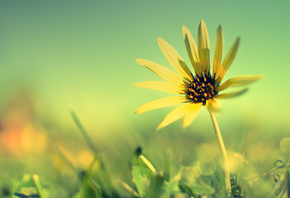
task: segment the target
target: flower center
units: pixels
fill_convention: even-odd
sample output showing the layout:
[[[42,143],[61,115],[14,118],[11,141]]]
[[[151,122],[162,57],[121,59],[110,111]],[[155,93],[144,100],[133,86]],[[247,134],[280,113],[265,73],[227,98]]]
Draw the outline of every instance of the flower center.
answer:
[[[189,101],[189,102],[198,103],[202,102],[204,106],[206,104],[206,100],[213,99],[213,96],[217,94],[218,93],[215,89],[216,87],[214,78],[209,74],[202,74],[201,76],[195,75],[197,76],[194,76],[192,81],[190,82],[185,83],[185,90],[184,90],[186,97]]]

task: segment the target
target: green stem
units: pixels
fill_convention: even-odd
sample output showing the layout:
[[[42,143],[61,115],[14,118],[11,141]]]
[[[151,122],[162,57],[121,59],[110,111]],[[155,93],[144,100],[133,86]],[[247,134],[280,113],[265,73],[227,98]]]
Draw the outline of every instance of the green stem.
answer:
[[[32,174],[32,180],[37,190],[38,194],[40,198],[45,198],[45,196],[43,194],[42,188],[40,184],[39,177],[38,176],[34,174],[33,176]]]
[[[87,131],[85,129],[74,112],[71,112],[71,114],[72,118],[80,131],[86,142],[90,149],[93,153],[96,158],[97,152],[97,150],[93,143],[88,135]]]
[[[225,147],[221,133],[216,119],[214,114],[209,110],[209,113],[211,117],[214,128],[218,143],[222,156],[223,163],[224,167],[225,181],[227,196],[228,197],[232,197],[231,194],[230,174],[229,168],[228,159]]]

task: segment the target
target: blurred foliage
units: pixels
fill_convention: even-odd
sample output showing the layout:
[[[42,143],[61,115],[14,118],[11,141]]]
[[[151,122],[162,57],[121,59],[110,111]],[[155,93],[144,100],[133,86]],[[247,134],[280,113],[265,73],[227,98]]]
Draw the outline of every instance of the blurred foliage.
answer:
[[[10,101],[2,111],[1,118],[0,144],[1,150],[0,167],[0,197],[62,197],[75,198],[98,197],[116,198],[123,197],[137,197],[152,198],[157,197],[184,198],[191,197],[198,198],[225,197],[224,181],[219,152],[215,139],[203,134],[212,132],[196,129],[194,133],[182,132],[168,129],[164,132],[155,133],[153,124],[148,124],[147,128],[138,127],[125,129],[121,129],[118,133],[107,134],[107,136],[97,136],[103,132],[88,133],[74,112],[70,114],[75,124],[74,128],[66,128],[56,125],[38,117],[34,110],[35,106],[27,93],[23,92]],[[231,173],[231,181],[233,198],[252,197],[289,197],[290,180],[289,171],[290,162],[289,137],[277,136],[273,137],[261,136],[261,129],[256,126],[252,127],[246,123],[239,125],[238,132],[234,135],[226,136],[225,142],[228,147],[229,162]]]
[[[47,197],[43,191],[37,175],[31,175],[33,176],[25,175],[24,175],[22,180],[18,181],[15,182],[13,188],[12,193],[12,197],[14,198],[18,197],[23,198],[38,198],[42,197],[43,198]]]

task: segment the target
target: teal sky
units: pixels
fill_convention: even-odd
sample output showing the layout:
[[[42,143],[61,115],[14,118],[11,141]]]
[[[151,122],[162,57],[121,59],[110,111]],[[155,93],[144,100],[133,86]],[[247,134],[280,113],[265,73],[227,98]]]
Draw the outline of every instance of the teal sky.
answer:
[[[220,23],[223,27],[226,53],[237,37],[241,37],[240,47],[236,58],[225,78],[241,75],[254,74],[264,74],[264,79],[251,85],[250,91],[243,96],[236,99],[222,101],[223,111],[218,119],[226,123],[230,118],[235,119],[250,116],[254,118],[256,122],[273,126],[289,125],[288,118],[290,93],[288,84],[289,74],[290,37],[289,14],[290,1],[269,2],[265,1],[182,1],[169,0],[159,1],[144,1],[139,0],[111,1],[21,1],[0,1],[0,89],[2,98],[9,98],[10,94],[24,88],[31,92],[36,102],[40,116],[50,116],[52,120],[59,124],[70,120],[68,112],[73,108],[89,127],[95,127],[99,125],[102,129],[112,123],[117,126],[129,125],[137,121],[142,126],[142,120],[154,118],[157,125],[170,110],[170,108],[150,112],[138,116],[133,114],[134,110],[142,104],[151,100],[170,95],[131,86],[133,83],[152,80],[160,80],[153,73],[140,66],[135,62],[135,58],[144,58],[158,63],[170,68],[157,43],[157,38],[161,37],[171,44],[185,60],[189,64],[182,36],[182,25],[187,25],[196,40],[197,29],[201,19],[205,20],[208,30],[211,43],[211,61],[213,53],[216,29]],[[208,122],[209,117],[202,114],[198,121],[204,120]]]

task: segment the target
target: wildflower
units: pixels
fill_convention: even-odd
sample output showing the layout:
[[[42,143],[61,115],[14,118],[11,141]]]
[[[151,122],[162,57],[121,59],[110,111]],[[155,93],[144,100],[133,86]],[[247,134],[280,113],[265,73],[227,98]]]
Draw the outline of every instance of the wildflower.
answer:
[[[247,91],[247,87],[236,92],[224,93],[219,93],[230,87],[236,87],[245,85],[260,79],[262,75],[238,76],[221,83],[227,71],[231,65],[236,55],[239,46],[240,38],[238,37],[222,62],[223,50],[223,34],[221,25],[217,28],[216,38],[214,58],[212,68],[212,72],[210,72],[210,45],[207,28],[205,23],[202,19],[198,29],[197,42],[197,47],[190,32],[186,26],[183,26],[183,35],[186,48],[191,64],[195,72],[193,74],[184,61],[172,46],[162,39],[158,37],[158,43],[164,55],[172,67],[178,74],[167,68],[156,63],[142,59],[136,59],[137,63],[149,69],[166,81],[150,81],[133,84],[135,86],[157,90],[177,94],[178,96],[167,97],[152,101],[143,105],[136,110],[135,113],[142,113],[151,110],[180,104],[168,114],[159,125],[156,129],[160,129],[183,117],[182,127],[187,127],[192,123],[198,114],[202,106],[206,106],[211,113],[220,111],[220,102],[216,99],[229,98],[237,96]]]

